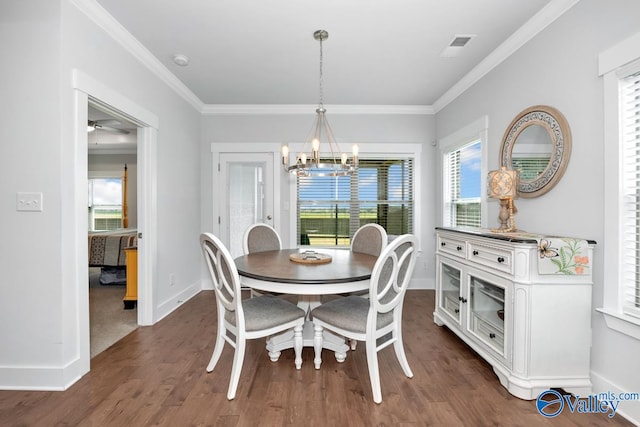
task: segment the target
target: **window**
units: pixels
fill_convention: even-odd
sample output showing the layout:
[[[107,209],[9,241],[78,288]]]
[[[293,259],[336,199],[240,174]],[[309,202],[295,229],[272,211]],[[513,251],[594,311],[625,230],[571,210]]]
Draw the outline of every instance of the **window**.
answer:
[[[605,133],[604,168],[604,247],[602,252],[604,259],[604,307],[597,310],[603,313],[608,327],[640,340],[640,224],[640,32],[599,55],[599,70],[604,82],[604,129]]]
[[[623,261],[624,267],[622,272],[623,288],[623,312],[636,317],[640,317],[640,63],[623,71],[620,81],[620,105],[622,160],[622,186],[623,190],[622,201],[622,245],[624,257]]]
[[[443,196],[444,202],[443,225],[453,227],[462,226],[481,227],[481,191],[482,187],[481,170],[481,140],[477,139],[460,147],[445,153],[443,160]]]
[[[486,227],[487,210],[486,195],[486,179],[488,120],[488,116],[483,116],[451,134],[442,138],[438,142],[441,155],[440,169],[441,173],[441,225],[447,227],[469,226],[474,227]]]
[[[89,218],[88,222],[90,231],[94,231],[113,230],[122,228],[122,178],[90,178],[88,189],[88,212]]]
[[[414,157],[392,158],[376,158],[360,155],[358,172],[350,176],[340,177],[323,177],[319,176],[297,177],[296,181],[297,195],[297,240],[298,245],[323,246],[349,246],[351,237],[360,226],[369,223],[377,223],[384,227],[389,235],[398,235],[406,233],[414,233]]]

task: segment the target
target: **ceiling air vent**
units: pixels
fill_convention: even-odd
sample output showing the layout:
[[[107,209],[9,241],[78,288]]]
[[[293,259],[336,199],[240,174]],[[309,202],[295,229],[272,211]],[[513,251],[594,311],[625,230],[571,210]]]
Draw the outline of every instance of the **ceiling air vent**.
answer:
[[[440,57],[455,57],[459,55],[464,47],[468,44],[475,35],[455,35],[453,39],[445,49],[441,52]]]

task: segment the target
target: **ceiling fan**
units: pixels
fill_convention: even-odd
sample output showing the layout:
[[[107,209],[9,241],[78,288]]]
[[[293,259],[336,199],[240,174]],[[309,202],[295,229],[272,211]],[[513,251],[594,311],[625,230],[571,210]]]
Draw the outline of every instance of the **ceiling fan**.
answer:
[[[128,134],[131,132],[127,130],[116,127],[118,126],[122,126],[122,123],[117,120],[113,119],[107,120],[88,120],[88,131],[90,132],[94,130],[101,129],[99,130],[110,132],[122,134]]]

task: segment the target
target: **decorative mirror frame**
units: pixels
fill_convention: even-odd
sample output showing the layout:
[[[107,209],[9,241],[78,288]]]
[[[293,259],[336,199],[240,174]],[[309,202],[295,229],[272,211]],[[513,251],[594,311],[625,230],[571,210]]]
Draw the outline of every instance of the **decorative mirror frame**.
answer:
[[[544,171],[535,180],[520,181],[518,187],[518,196],[524,198],[532,198],[541,196],[553,188],[563,175],[568,164],[571,152],[571,133],[568,123],[562,113],[553,107],[542,105],[537,105],[528,108],[519,113],[511,122],[504,134],[500,150],[500,165],[512,171],[512,155],[515,142],[523,130],[533,125],[539,125],[547,130],[552,144],[552,151],[550,160]]]

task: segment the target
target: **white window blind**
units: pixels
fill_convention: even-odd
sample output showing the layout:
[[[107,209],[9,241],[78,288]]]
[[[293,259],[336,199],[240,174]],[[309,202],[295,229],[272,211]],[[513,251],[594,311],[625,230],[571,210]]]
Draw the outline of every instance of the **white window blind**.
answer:
[[[443,222],[445,226],[455,227],[459,226],[480,227],[481,223],[480,188],[481,184],[479,162],[480,157],[481,141],[477,140],[444,154],[443,163],[443,187],[444,203]]]
[[[413,232],[414,195],[414,158],[390,159],[371,159],[360,157],[357,174],[343,177],[310,176],[297,178],[297,236],[299,245],[324,246],[350,246],[350,238],[359,227],[368,223],[376,223],[381,225],[390,236]]]
[[[538,178],[538,176],[544,172],[550,161],[550,157],[546,156],[547,157],[519,157],[516,159],[512,159],[512,169],[519,171],[519,180],[534,180]]]
[[[622,245],[623,267],[623,312],[633,316],[640,317],[640,71],[637,71],[621,80],[621,99],[620,110],[622,126],[622,137],[623,151],[622,155],[623,169],[623,201],[622,230],[623,240]]]

